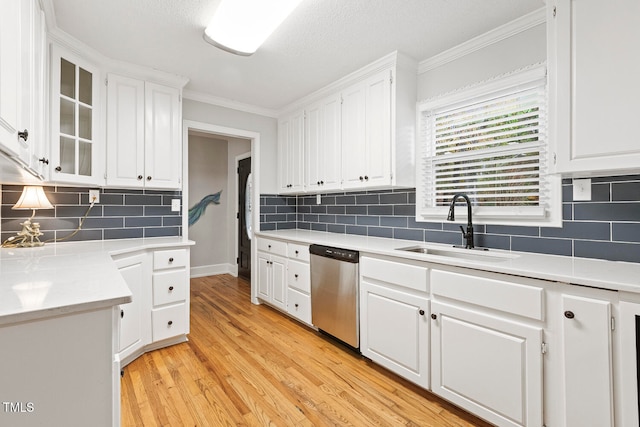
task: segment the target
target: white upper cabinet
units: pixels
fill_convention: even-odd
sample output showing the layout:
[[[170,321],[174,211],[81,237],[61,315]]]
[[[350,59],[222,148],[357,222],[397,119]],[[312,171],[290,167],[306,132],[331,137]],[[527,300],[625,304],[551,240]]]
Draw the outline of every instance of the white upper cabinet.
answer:
[[[70,52],[65,51],[60,46],[52,45],[51,66],[51,180],[70,183],[100,185],[104,184],[104,140],[100,127],[100,73],[98,67]]]
[[[180,189],[181,181],[182,161],[180,93],[178,89],[114,74],[110,74],[108,80],[107,125],[107,186],[116,186],[173,189]]]
[[[366,168],[366,159],[364,154],[366,149],[365,106],[365,84],[361,83],[352,86],[342,92],[342,106],[341,115],[342,119],[341,134],[341,142],[342,156],[345,160],[344,164],[341,171],[342,175],[342,185],[347,188],[356,186],[364,183],[365,175],[363,172]]]
[[[342,153],[344,161],[342,168],[342,189],[415,187],[415,163],[414,156],[416,88],[417,65],[413,60],[396,52],[380,60],[365,77],[342,92]]]
[[[107,93],[107,185],[114,186],[143,186],[144,180],[144,81],[111,74],[108,76]]]
[[[296,102],[290,110],[295,112],[284,116],[279,121],[279,156],[280,192],[284,193],[319,192],[360,189],[404,187],[415,186],[415,172],[414,150],[417,62],[403,55],[395,52]],[[304,172],[297,161],[304,157]],[[305,178],[298,182],[299,175]]]
[[[181,184],[182,145],[181,140],[181,112],[180,93],[178,89],[158,84],[146,82],[145,88],[145,187],[150,188],[180,188]]]
[[[44,175],[48,159],[47,141],[44,130],[44,103],[46,40],[44,16],[37,0],[9,0],[2,3],[2,13],[0,17],[0,98],[0,149],[24,167],[29,169],[36,175]]]
[[[354,161],[343,162],[343,189],[366,187],[381,187],[393,185],[392,164],[393,160],[391,126],[392,108],[391,104],[393,69],[385,70],[350,88],[343,92],[344,105],[342,120],[342,139],[343,156]]]
[[[279,120],[278,125],[278,189],[281,194],[292,193],[301,193],[304,189],[304,130],[305,114],[303,110],[299,110]]]
[[[341,100],[339,95],[332,95],[310,106],[306,110],[305,135],[304,141],[305,145],[304,153],[305,163],[305,182],[307,191],[328,191],[340,189],[341,165],[341,137],[340,133],[341,127]]]
[[[575,176],[603,174],[638,173],[640,169],[640,145],[637,141],[637,103],[640,98],[640,86],[637,81],[640,74],[640,51],[637,44],[640,39],[640,5],[636,0],[621,0],[613,2],[598,0],[553,0],[548,5],[548,43],[550,98],[550,139],[556,146],[557,172]]]
[[[18,132],[21,125],[19,121],[21,88],[20,80],[21,72],[21,48],[20,44],[21,26],[21,0],[7,0],[2,2],[2,13],[0,13],[0,92],[2,96],[0,96],[0,148],[10,155],[17,156],[20,149],[20,143],[18,139]]]
[[[29,112],[33,136],[30,140],[29,168],[42,177],[48,177],[50,172],[50,156],[49,137],[46,126],[46,119],[48,110],[46,105],[47,77],[47,40],[45,15],[38,5],[38,0],[28,2],[31,6],[31,38],[30,43],[32,55],[30,55],[30,74],[32,78],[30,82],[30,105]]]

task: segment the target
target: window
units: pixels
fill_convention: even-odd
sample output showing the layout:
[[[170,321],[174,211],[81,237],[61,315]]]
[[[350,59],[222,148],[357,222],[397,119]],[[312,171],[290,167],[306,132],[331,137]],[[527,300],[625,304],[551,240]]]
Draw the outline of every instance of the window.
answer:
[[[445,219],[447,210],[453,196],[458,193],[467,193],[473,204],[474,222],[487,223],[560,226],[561,210],[560,178],[549,174],[549,153],[547,133],[547,103],[546,70],[544,64],[532,67],[423,102],[418,105],[419,119],[417,211],[417,220],[430,221],[441,221]],[[460,207],[460,215],[464,218],[467,210]]]

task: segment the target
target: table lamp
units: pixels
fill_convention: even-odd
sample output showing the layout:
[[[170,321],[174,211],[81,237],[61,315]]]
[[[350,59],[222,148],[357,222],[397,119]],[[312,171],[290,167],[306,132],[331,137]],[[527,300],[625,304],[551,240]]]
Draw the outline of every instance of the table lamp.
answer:
[[[35,215],[37,209],[50,209],[54,208],[44,193],[42,186],[24,186],[22,194],[17,203],[11,208],[16,210],[31,209],[33,212],[30,218],[21,223],[22,229],[13,240],[14,245],[20,247],[32,247],[41,246],[45,244],[38,239],[44,234],[40,230],[40,224],[36,222],[31,222]]]

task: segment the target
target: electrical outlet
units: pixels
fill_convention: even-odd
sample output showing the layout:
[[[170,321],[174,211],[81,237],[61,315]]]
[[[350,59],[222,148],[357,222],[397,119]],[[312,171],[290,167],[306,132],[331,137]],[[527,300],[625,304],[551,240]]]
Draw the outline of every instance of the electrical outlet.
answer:
[[[180,210],[180,199],[172,199],[171,204],[171,211],[174,212],[179,212]]]
[[[100,202],[100,190],[94,189],[96,190],[89,190],[89,202],[98,203]]]
[[[318,194],[316,196],[316,204],[319,204],[317,205],[321,204],[321,196],[322,195]]]
[[[591,201],[591,179],[573,179],[573,201]]]

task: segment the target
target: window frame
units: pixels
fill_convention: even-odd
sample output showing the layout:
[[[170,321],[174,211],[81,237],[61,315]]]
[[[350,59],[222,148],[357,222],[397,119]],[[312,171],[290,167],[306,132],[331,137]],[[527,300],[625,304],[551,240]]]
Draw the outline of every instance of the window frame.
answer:
[[[435,191],[429,186],[427,172],[430,153],[433,149],[427,136],[423,119],[424,115],[459,106],[474,104],[495,94],[517,92],[532,86],[537,82],[544,82],[545,92],[545,108],[548,112],[548,81],[545,63],[539,63],[438,96],[417,103],[416,113],[417,128],[416,143],[416,222],[445,222],[449,206],[427,206],[427,202],[430,198],[435,199]],[[548,122],[548,117],[545,124],[544,140],[544,161],[546,168],[540,171],[541,188],[545,190],[544,206],[478,206],[470,194],[473,205],[473,222],[479,224],[487,224],[562,227],[562,199],[561,176],[553,173],[553,152],[546,129]],[[460,203],[455,207],[456,222],[466,222],[467,207]]]

